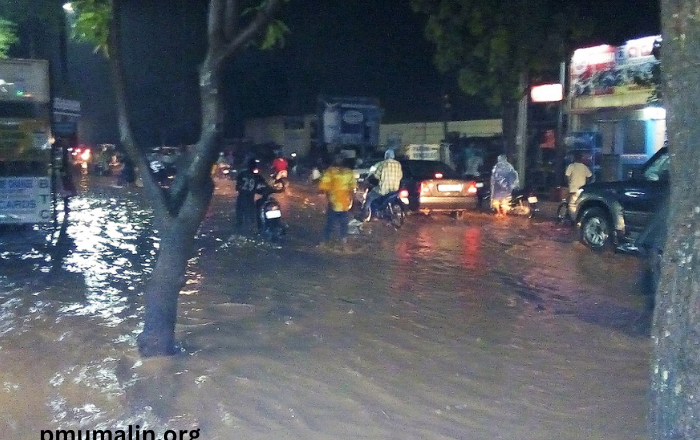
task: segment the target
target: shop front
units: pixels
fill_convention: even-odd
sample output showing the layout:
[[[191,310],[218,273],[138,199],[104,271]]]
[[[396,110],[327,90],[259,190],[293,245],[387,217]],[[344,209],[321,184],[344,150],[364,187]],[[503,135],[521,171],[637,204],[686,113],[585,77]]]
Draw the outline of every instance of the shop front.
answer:
[[[665,112],[656,99],[657,94],[659,61],[654,54],[654,47],[660,43],[660,35],[627,41],[623,46],[603,45],[575,50],[570,63],[568,136],[565,143],[569,151],[576,149],[588,149],[598,178],[602,180],[618,180],[627,175],[630,170],[642,164],[664,145],[666,137],[666,123]]]

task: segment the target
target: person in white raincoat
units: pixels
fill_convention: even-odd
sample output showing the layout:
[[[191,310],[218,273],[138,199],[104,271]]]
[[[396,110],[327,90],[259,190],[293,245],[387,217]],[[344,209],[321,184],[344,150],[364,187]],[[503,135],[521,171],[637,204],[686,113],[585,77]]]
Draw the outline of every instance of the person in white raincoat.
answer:
[[[499,155],[496,164],[492,170],[491,179],[491,192],[492,206],[496,211],[497,215],[504,215],[507,211],[508,201],[510,200],[513,190],[519,187],[519,183],[518,174],[514,167],[508,161],[506,155]]]

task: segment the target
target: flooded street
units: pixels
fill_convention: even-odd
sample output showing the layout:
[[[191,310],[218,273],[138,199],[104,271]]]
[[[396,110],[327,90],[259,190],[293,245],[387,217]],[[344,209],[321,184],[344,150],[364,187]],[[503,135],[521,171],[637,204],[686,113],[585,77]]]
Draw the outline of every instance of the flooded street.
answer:
[[[134,342],[141,328],[143,283],[155,262],[158,243],[150,226],[150,214],[135,189],[111,187],[103,182],[82,182],[84,192],[73,201],[65,236],[56,247],[42,248],[41,235],[24,232],[0,237],[0,439],[39,440],[41,430],[125,429],[128,424],[158,431],[199,429],[200,439],[316,439],[631,440],[646,438],[649,341],[636,281],[637,261],[627,255],[595,254],[576,243],[575,232],[545,219],[503,218],[473,212],[458,221],[443,215],[411,215],[399,232],[381,222],[371,222],[350,238],[351,252],[316,247],[324,218],[325,198],[297,185],[280,197],[290,232],[279,247],[233,233],[231,182],[219,182],[214,203],[198,237],[198,253],[191,261],[186,286],[181,295],[177,335],[184,353],[170,358],[140,359]]]

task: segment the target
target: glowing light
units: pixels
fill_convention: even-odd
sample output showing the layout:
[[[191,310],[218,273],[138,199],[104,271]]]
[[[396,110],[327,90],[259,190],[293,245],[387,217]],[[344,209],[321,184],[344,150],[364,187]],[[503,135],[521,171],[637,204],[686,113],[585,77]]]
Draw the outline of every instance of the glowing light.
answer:
[[[643,120],[655,120],[666,119],[666,109],[662,107],[655,107],[645,107],[643,110]]]
[[[563,97],[563,88],[562,84],[544,84],[546,85],[533,86],[531,89],[531,99],[533,103],[548,102],[558,102],[562,101]]]

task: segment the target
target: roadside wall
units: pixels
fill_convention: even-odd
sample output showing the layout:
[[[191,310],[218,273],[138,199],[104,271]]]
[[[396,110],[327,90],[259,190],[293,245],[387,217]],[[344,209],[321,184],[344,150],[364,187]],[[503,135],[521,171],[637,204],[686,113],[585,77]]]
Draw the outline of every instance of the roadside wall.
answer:
[[[444,138],[444,122],[413,122],[415,123],[391,124],[382,124],[380,128],[380,144],[385,145],[432,144],[439,144]],[[497,136],[502,134],[502,122],[499,118],[490,120],[449,121],[447,125],[448,132],[453,133],[458,133],[462,136],[469,137],[488,137]]]
[[[254,144],[275,143],[283,146],[285,154],[295,152],[302,156],[307,154],[311,143],[312,125],[316,120],[316,115],[306,115],[294,118],[281,116],[245,120],[245,137]],[[439,144],[444,138],[444,122],[415,122],[399,124],[380,124],[379,142],[381,146],[391,146],[395,148],[411,144]],[[502,135],[502,122],[499,118],[490,120],[448,121],[448,131],[467,137],[489,137]]]

